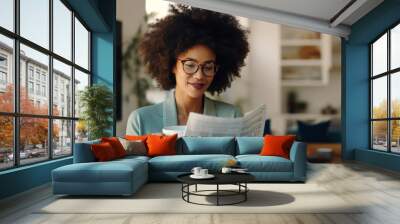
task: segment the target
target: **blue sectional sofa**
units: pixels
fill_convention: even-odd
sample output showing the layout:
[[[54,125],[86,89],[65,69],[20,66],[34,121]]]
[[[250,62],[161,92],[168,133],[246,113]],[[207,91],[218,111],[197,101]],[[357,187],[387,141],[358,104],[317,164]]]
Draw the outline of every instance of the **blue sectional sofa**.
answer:
[[[290,152],[290,159],[272,156],[258,156],[263,145],[263,137],[183,137],[177,141],[177,155],[152,157],[140,156],[128,156],[121,159],[105,162],[96,162],[89,145],[99,142],[95,141],[75,144],[74,163],[56,169],[52,171],[53,194],[84,195],[129,195],[133,194],[148,181],[158,182],[163,181],[175,181],[178,175],[189,172],[194,167],[199,166],[208,169],[212,172],[217,172],[231,159],[237,160],[238,164],[243,168],[247,168],[249,172],[256,177],[256,181],[267,182],[283,181],[288,182],[306,182],[306,144],[301,142],[294,142]]]

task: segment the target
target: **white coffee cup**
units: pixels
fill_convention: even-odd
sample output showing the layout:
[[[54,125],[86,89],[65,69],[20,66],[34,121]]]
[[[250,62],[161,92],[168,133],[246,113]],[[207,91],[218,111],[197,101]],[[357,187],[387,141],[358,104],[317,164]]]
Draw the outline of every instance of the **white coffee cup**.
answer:
[[[197,175],[198,176],[202,174],[200,173],[202,169],[202,167],[194,167],[195,168],[192,168],[191,172],[195,175]]]
[[[208,174],[208,169],[201,169],[200,172],[200,176],[207,176]]]
[[[227,167],[222,167],[222,168],[221,172],[224,173],[229,173],[233,170],[231,168]]]

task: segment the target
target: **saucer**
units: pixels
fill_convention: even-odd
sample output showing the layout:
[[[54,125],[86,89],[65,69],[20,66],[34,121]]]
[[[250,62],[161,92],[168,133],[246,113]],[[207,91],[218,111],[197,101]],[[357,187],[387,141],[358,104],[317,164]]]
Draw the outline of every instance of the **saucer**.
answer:
[[[215,176],[211,174],[203,175],[196,175],[192,174],[191,176],[190,174],[190,178],[197,179],[210,179],[215,177]]]

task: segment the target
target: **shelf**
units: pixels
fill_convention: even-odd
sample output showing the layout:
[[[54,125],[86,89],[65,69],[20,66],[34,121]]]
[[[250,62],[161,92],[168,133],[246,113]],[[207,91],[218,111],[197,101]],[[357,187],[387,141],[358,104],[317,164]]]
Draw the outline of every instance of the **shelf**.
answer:
[[[285,27],[281,27],[281,58],[280,62],[281,72],[281,86],[322,86],[329,83],[329,70],[332,64],[331,57],[331,44],[330,35],[322,34],[310,31],[303,31]]]
[[[284,46],[321,46],[321,40],[319,39],[285,39],[281,41],[281,45]]]
[[[282,60],[281,61],[281,66],[320,66],[322,65],[322,61],[318,59],[284,59]]]

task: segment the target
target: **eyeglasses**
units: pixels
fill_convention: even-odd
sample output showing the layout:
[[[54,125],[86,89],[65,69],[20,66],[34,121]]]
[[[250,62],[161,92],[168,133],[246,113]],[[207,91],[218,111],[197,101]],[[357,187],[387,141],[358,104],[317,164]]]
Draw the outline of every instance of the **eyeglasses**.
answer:
[[[183,59],[178,59],[176,60],[181,61],[183,68],[184,72],[188,74],[188,75],[192,75],[196,73],[199,69],[200,66],[201,68],[202,74],[206,76],[207,77],[213,77],[216,73],[218,69],[218,67],[215,62],[212,61],[204,63],[205,64],[200,64],[191,59],[187,59],[181,60]]]

